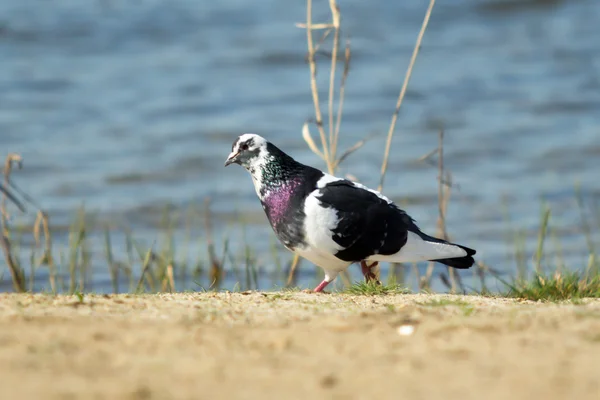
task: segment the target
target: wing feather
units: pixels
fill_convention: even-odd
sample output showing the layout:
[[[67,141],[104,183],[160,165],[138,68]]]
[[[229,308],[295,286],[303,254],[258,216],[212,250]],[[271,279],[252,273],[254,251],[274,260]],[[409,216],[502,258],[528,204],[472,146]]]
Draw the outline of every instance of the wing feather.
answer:
[[[335,256],[345,261],[355,262],[363,260],[375,254],[389,255],[398,252],[406,242],[408,233],[411,228],[418,229],[410,217],[382,195],[347,180],[340,180],[328,183],[321,188],[317,196],[322,207],[330,208],[336,211],[338,220],[336,225],[331,231],[333,240],[342,248]]]

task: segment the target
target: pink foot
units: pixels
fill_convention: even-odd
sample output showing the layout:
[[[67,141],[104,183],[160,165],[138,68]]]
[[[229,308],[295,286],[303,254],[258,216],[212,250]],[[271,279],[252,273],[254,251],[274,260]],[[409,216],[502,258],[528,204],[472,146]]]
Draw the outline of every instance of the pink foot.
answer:
[[[330,282],[323,280],[314,290],[314,292],[322,292],[323,290]]]

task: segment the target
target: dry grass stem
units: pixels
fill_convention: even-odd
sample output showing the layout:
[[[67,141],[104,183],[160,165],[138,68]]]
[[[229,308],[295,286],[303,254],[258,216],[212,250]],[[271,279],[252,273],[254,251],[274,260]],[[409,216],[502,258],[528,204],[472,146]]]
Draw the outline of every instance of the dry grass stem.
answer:
[[[4,183],[2,201],[0,204],[1,217],[0,218],[1,229],[0,236],[0,245],[2,248],[6,264],[9,269],[15,291],[20,292],[26,292],[25,279],[23,271],[12,253],[12,248],[9,239],[9,229],[8,224],[9,214],[7,210],[7,201],[10,194],[8,191],[10,184],[10,176],[13,164],[17,164],[20,169],[22,163],[22,159],[20,155],[12,153],[7,156],[4,167]]]
[[[436,0],[430,0],[430,2],[423,21],[411,58],[397,102],[396,107],[392,116],[390,127],[388,131],[383,160],[381,170],[381,174],[378,189],[380,191],[382,190],[387,169],[392,140],[398,116],[408,85],[416,59],[421,46],[422,39],[426,30],[435,1]]]
[[[154,243],[147,251],[144,257],[142,266],[141,271],[140,277],[136,286],[136,292],[141,292],[143,287],[145,277],[148,272],[148,279],[151,286],[153,285],[151,279],[149,272],[150,267],[153,259],[153,251]]]
[[[216,255],[212,231],[212,217],[210,209],[210,199],[206,197],[205,202],[205,216],[207,248],[209,259],[210,264],[209,277],[211,283],[211,287],[219,287],[221,283],[223,275],[222,266],[220,261]]]
[[[339,166],[347,157],[362,147],[369,140],[369,136],[359,141],[349,148],[343,152],[341,156],[335,161],[335,167]]]
[[[20,211],[25,212],[25,208],[23,204],[10,192],[8,187],[4,187],[4,185],[0,184],[0,191],[4,197],[11,201],[12,202],[18,207]],[[3,207],[2,209],[2,214],[7,220],[9,217],[9,215]],[[11,186],[13,185],[9,183],[10,187]]]
[[[325,31],[317,43],[314,48],[315,54],[320,51],[320,48],[330,34],[332,30],[332,28],[330,28]],[[308,60],[308,57],[306,57],[306,60]]]
[[[329,142],[331,146],[330,149],[330,158],[335,159],[335,151],[334,142],[335,144],[334,134],[335,130],[334,125],[334,112],[333,112],[335,93],[334,89],[335,87],[335,78],[337,63],[337,57],[339,49],[340,21],[340,12],[335,0],[329,0],[330,7],[334,29],[333,46],[331,57],[331,61],[330,76],[328,109],[329,125]]]
[[[309,124],[309,122],[305,122],[302,129],[302,136],[305,141],[311,150],[312,151],[317,155],[324,160],[326,160],[325,155],[319,150],[310,133]]]
[[[334,25],[332,24],[326,24],[320,23],[322,24],[312,24],[310,25],[312,30],[317,30],[330,29],[334,28]],[[295,25],[296,27],[306,29],[308,25],[305,23],[295,23]]]
[[[307,43],[308,49],[307,60],[309,65],[311,90],[315,111],[316,125],[319,132],[321,143],[319,148],[310,133],[307,121],[302,128],[302,137],[313,152],[325,161],[328,172],[332,175],[343,160],[337,158],[337,153],[344,101],[346,83],[350,66],[351,52],[348,40],[344,52],[344,67],[340,84],[337,113],[333,113],[336,99],[335,87],[336,83],[336,71],[340,46],[341,16],[339,8],[335,0],[329,0],[329,6],[332,20],[331,24],[312,24],[312,0],[307,0],[307,24],[295,24],[307,30]],[[325,132],[316,79],[316,62],[315,57],[319,48],[333,30],[332,50],[319,52],[331,57],[328,92],[328,136]],[[318,27],[327,29],[316,46],[311,32]],[[355,150],[345,152],[345,158]]]
[[[53,293],[56,293],[56,272],[53,255],[52,254],[52,238],[50,232],[49,217],[44,211],[39,210],[36,217],[33,230],[33,234],[36,248],[41,247],[40,236],[40,226],[44,236],[44,251],[42,257],[39,261],[40,265],[46,264],[49,269],[49,282]]]
[[[437,236],[445,240],[449,240],[449,236],[447,232],[446,223],[446,218],[447,210],[450,200],[452,181],[451,174],[446,171],[444,161],[444,131],[440,130],[438,138],[438,147],[425,155],[418,159],[429,164],[432,156],[438,154],[437,170],[438,168],[438,208],[437,231]],[[450,276],[440,275],[442,282],[454,292],[456,292],[457,286],[457,280],[462,287],[459,276],[453,268],[446,267],[449,275]],[[431,261],[428,265],[425,275],[421,281],[421,288],[430,288],[435,262]]]
[[[338,106],[338,110],[336,116],[336,121],[333,145],[332,143],[333,151],[332,149],[333,155],[337,153],[338,142],[339,138],[339,134],[341,126],[341,117],[342,119],[346,83],[349,72],[351,56],[351,50],[349,41],[347,40],[344,55],[344,68],[340,85],[340,89]],[[336,164],[336,168],[341,162],[339,159]]]
[[[316,70],[315,51],[312,33],[312,0],[307,0],[307,20],[306,25],[308,54],[308,60],[310,72],[310,78],[311,90],[315,112],[316,120],[316,124],[320,135],[323,148],[322,152],[330,173],[332,172],[332,165],[330,162],[330,155],[325,132],[323,126],[323,120],[320,106],[318,90],[316,78],[317,71]]]
[[[22,270],[18,267],[13,257],[11,250],[11,245],[8,239],[5,235],[0,235],[0,244],[2,248],[6,263],[9,269],[11,276],[13,284],[13,288],[18,292],[26,292],[24,280],[25,281]]]
[[[176,292],[175,287],[173,269],[173,265],[169,264],[166,269],[165,274],[162,281],[161,290],[163,292]]]
[[[22,159],[20,155],[15,153],[12,153],[7,155],[4,166],[4,184],[5,185],[1,186],[2,190],[2,200],[0,208],[2,216],[2,221],[5,230],[10,215],[7,210],[7,201],[9,198],[23,210],[21,203],[19,203],[17,199],[12,196],[9,191],[10,183],[10,177],[12,170],[13,165],[15,165],[20,169],[22,165]]]
[[[289,270],[288,276],[286,284],[287,287],[291,287],[295,285],[296,280],[297,276],[297,268],[299,264],[301,261],[300,257],[298,254],[294,254]]]

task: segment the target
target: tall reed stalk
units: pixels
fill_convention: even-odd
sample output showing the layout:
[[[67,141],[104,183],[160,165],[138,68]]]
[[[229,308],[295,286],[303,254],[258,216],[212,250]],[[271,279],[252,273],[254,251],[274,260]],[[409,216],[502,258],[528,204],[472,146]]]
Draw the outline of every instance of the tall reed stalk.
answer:
[[[336,78],[340,48],[341,22],[340,8],[335,0],[329,0],[329,6],[331,21],[326,23],[313,23],[312,17],[313,11],[313,0],[306,0],[306,22],[295,24],[299,27],[306,29],[308,50],[307,57],[310,75],[310,84],[315,116],[315,124],[321,141],[318,146],[310,133],[309,121],[302,126],[302,136],[310,149],[325,162],[328,172],[334,174],[341,163],[350,155],[362,147],[366,143],[366,138],[357,142],[338,155],[338,151],[346,84],[350,68],[351,52],[349,41],[347,41],[343,55],[344,59],[342,74],[338,90],[337,110],[334,116],[336,97]],[[386,173],[393,134],[398,116],[421,44],[435,1],[431,0],[427,9],[400,91],[388,133],[382,164],[379,191],[383,189],[384,178]],[[328,114],[328,134],[325,129],[317,82],[317,50],[328,36],[332,36],[331,63],[330,61],[327,110]],[[293,276],[300,258],[296,255],[293,262],[288,279],[288,285],[294,280]],[[316,45],[313,35],[314,31],[324,31]],[[345,271],[341,276],[345,283],[349,284],[349,277]]]

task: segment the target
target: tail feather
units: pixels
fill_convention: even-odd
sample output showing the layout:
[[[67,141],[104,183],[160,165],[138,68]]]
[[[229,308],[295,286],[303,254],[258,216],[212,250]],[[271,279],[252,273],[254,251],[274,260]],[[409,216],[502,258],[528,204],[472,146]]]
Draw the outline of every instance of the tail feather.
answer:
[[[438,262],[451,267],[459,269],[467,269],[471,267],[474,263],[474,258],[470,256],[464,256],[466,257],[456,258],[444,259],[432,260]]]
[[[474,250],[460,245],[436,238],[427,235],[417,229],[413,230],[409,230],[406,243],[402,246],[400,250],[392,254],[377,254],[369,257],[369,261],[390,262],[402,263],[407,262],[434,261],[439,262],[452,267],[460,269],[469,269],[474,263],[473,255],[477,252]]]
[[[454,268],[461,269],[467,269],[471,267],[474,263],[474,259],[472,256],[476,254],[476,250],[440,239],[432,237],[421,232],[419,236],[424,240],[437,243],[442,243],[451,245],[456,246],[464,250],[467,254],[467,256],[460,257],[454,258],[450,258],[438,259],[432,260]]]

